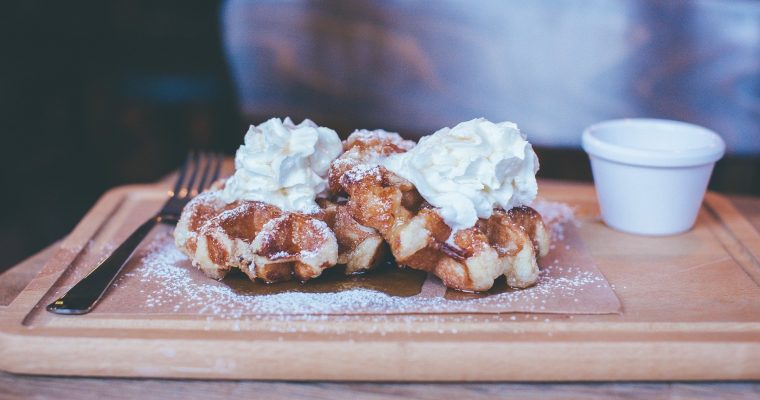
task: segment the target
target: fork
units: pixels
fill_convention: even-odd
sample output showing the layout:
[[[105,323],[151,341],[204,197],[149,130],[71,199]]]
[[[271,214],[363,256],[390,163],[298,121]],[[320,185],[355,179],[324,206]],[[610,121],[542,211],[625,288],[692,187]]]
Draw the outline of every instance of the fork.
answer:
[[[183,208],[192,198],[205,189],[219,177],[224,157],[219,153],[190,152],[179,173],[174,189],[168,193],[170,197],[159,212],[140,226],[107,258],[100,263],[97,267],[60,298],[46,307],[48,311],[58,314],[78,315],[90,312],[106,292],[139,245],[156,225],[161,224],[175,226],[179,219]]]

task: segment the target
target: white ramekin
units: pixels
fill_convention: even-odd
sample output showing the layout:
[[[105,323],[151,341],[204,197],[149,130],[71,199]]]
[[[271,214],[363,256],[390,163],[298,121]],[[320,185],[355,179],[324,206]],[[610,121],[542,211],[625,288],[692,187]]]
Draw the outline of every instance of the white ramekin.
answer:
[[[693,227],[715,163],[725,153],[725,143],[715,132],[700,126],[677,121],[654,119],[621,119],[602,122],[591,126],[583,132],[582,147],[589,155],[602,217],[608,226],[624,232],[646,235],[670,235],[684,232]]]

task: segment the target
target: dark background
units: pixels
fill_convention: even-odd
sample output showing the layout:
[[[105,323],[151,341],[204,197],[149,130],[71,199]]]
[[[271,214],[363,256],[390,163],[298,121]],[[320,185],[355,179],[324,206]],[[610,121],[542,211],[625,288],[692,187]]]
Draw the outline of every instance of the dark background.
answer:
[[[0,233],[0,271],[66,235],[106,189],[123,184],[155,181],[177,167],[189,148],[210,148],[232,154],[241,141],[247,123],[259,123],[271,116],[309,117],[344,134],[361,127],[397,129],[411,138],[448,123],[445,111],[438,121],[405,116],[382,126],[383,117],[361,111],[396,104],[374,102],[370,91],[394,90],[402,93],[427,77],[416,78],[403,68],[375,87],[366,84],[350,69],[331,77],[320,73],[336,69],[319,58],[329,58],[336,39],[342,47],[358,45],[356,41],[340,44],[342,38],[368,35],[370,43],[380,43],[389,51],[415,55],[407,39],[409,32],[383,28],[406,19],[408,27],[418,24],[434,34],[421,41],[429,43],[438,37],[450,44],[443,32],[450,26],[446,12],[384,7],[382,2],[329,1],[304,3],[236,2],[226,9],[217,1],[93,1],[85,2],[22,2],[3,4],[0,13]],[[751,122],[760,120],[758,64],[760,47],[760,9],[757,2],[644,1],[632,18],[642,23],[644,35],[632,28],[633,45],[643,46],[643,59],[670,59],[659,68],[643,62],[641,69],[689,76],[682,88],[665,85],[646,87],[635,81],[615,94],[637,97],[646,107],[615,113],[605,109],[588,115],[591,121],[624,116],[654,116],[688,120],[719,129],[710,122],[735,119]],[[244,15],[254,32],[240,37],[267,39],[253,44],[253,63],[264,60],[275,66],[264,70],[264,99],[238,100],[258,91],[243,88],[245,96],[238,96],[224,46],[223,16]],[[760,194],[760,165],[757,154],[734,151],[716,167],[710,188],[729,193]],[[577,147],[544,142],[538,149],[542,164],[541,177],[590,180],[587,158]],[[679,23],[695,9],[698,17],[718,15],[726,26],[741,22],[750,28],[737,36],[743,53],[722,45],[705,50],[692,38],[707,35],[698,23],[681,30]],[[277,51],[293,44],[296,54],[305,42],[284,23],[292,20],[297,29],[304,15],[312,16],[306,27],[318,52],[315,58],[290,62]],[[741,99],[737,106],[725,102],[722,93],[686,93],[701,80],[719,76],[716,88],[727,87]],[[354,48],[350,53],[364,61],[356,67],[361,71],[374,68],[394,68],[381,58],[365,57]],[[738,76],[726,64],[732,54],[749,54]],[[552,87],[530,90],[539,105],[552,99]],[[692,46],[679,56],[680,43],[657,39],[665,33],[676,40],[688,38]],[[588,19],[614,20],[614,11],[601,6],[602,13],[589,13]],[[615,73],[643,76],[627,59]],[[516,97],[513,110],[527,114],[528,97]],[[760,140],[756,125],[753,130],[742,129],[743,140]],[[563,116],[548,108],[535,112],[562,121]],[[537,2],[525,7],[545,10],[554,6],[551,2]],[[528,120],[528,133],[542,129],[524,115],[515,121]],[[498,7],[519,7],[520,2],[498,3]],[[572,10],[573,2],[565,1],[559,11]],[[318,64],[314,74],[298,68]],[[399,123],[405,120],[420,120],[430,125]],[[240,42],[227,47],[235,55]],[[437,59],[435,48],[422,48]],[[472,59],[460,60],[466,71]],[[334,82],[352,82],[346,89]],[[720,118],[705,118],[718,110]],[[608,84],[593,89],[611,90]],[[457,121],[465,117],[447,115]]]
[[[0,198],[0,271],[65,235],[104,192],[115,185],[155,181],[178,166],[188,148],[213,148],[232,153],[240,141],[243,127],[235,105],[221,45],[217,1],[94,1],[90,2],[20,2],[1,11],[2,51],[0,62],[0,185],[3,194]]]

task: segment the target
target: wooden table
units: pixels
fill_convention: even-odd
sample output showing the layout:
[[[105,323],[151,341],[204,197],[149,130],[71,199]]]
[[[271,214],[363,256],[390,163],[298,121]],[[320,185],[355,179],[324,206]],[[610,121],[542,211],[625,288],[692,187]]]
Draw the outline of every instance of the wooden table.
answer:
[[[265,398],[341,398],[370,399],[413,398],[543,398],[600,398],[615,397],[638,398],[760,398],[760,382],[658,383],[624,383],[500,384],[496,383],[480,384],[437,383],[430,384],[366,383],[308,383],[236,381],[163,380],[155,379],[105,379],[22,376],[0,373],[0,398],[54,397],[59,398],[134,398],[147,396],[165,398],[199,398],[210,399],[263,394]],[[57,243],[53,243],[47,248],[0,275],[0,307],[5,307],[37,273],[56,249]],[[760,229],[760,198],[732,196],[731,200],[755,227]]]

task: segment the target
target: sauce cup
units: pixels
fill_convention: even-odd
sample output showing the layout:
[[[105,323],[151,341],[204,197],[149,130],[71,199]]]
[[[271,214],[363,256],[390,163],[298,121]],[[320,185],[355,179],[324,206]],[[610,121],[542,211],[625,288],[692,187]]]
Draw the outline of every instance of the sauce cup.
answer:
[[[725,143],[715,132],[703,127],[683,122],[657,119],[621,119],[602,122],[591,126],[583,132],[582,146],[589,156],[602,218],[608,226],[624,232],[643,235],[672,235],[688,231],[695,223],[714,165],[725,154]]]

